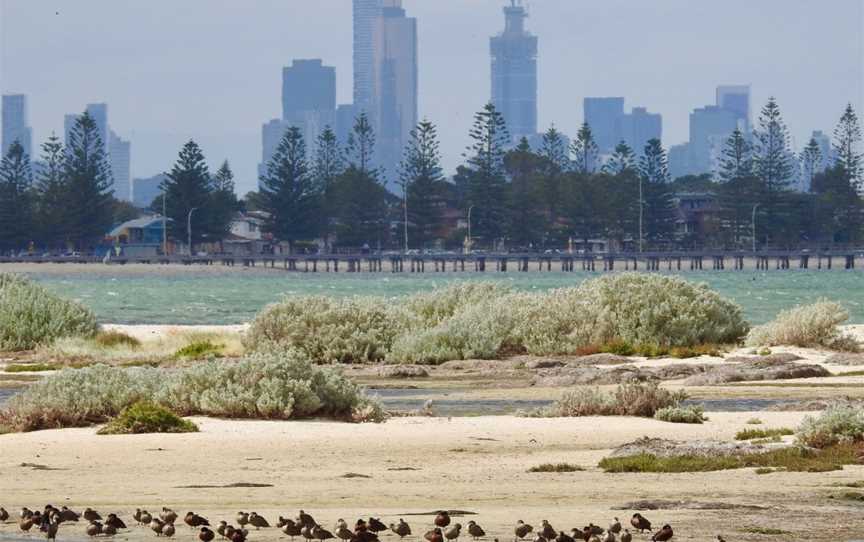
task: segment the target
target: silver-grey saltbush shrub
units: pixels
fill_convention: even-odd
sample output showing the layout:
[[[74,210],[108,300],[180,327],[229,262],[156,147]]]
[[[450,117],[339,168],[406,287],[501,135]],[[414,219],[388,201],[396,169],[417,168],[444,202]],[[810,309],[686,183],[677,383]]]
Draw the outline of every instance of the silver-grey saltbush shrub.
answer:
[[[747,338],[747,344],[751,346],[777,346],[824,347],[838,350],[857,351],[858,346],[854,338],[844,335],[838,326],[847,321],[850,313],[839,303],[823,300],[812,304],[800,306],[781,312],[773,321],[752,329]]]
[[[378,421],[383,418],[383,411],[379,402],[366,396],[361,388],[334,369],[313,365],[303,353],[295,351],[277,353],[263,352],[238,361],[215,360],[179,369],[153,368],[123,368],[97,365],[81,369],[67,369],[47,377],[13,398],[0,413],[0,425],[19,431],[85,425],[107,421],[128,406],[140,401],[152,401],[180,414],[263,419],[286,419],[321,416],[357,421]]]
[[[60,338],[78,336],[88,337],[94,335],[98,329],[95,315],[91,311],[79,304],[62,298],[50,292],[43,287],[24,278],[8,274],[0,273],[0,351],[17,351],[33,349],[41,345],[48,345]]]
[[[495,359],[513,351],[538,355],[571,354],[586,346],[598,346],[615,341],[672,347],[736,342],[746,335],[748,327],[739,307],[706,287],[673,277],[632,273],[624,273],[587,281],[575,287],[540,293],[520,293],[494,283],[463,283],[402,299],[368,298],[335,299],[320,297],[289,298],[264,310],[252,324],[244,344],[252,351],[272,344],[282,348],[300,348],[318,363],[353,362],[435,363],[457,359],[476,358]]]

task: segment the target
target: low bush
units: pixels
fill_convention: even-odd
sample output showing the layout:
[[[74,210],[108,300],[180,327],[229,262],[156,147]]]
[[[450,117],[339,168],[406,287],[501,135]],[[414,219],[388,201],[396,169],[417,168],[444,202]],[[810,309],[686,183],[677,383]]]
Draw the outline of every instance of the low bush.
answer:
[[[535,415],[546,417],[616,416],[653,417],[658,410],[670,407],[676,407],[688,397],[683,391],[674,392],[661,388],[655,383],[648,384],[622,384],[611,394],[605,393],[598,388],[581,386],[566,393],[550,407],[538,411]]]
[[[839,443],[850,443],[864,440],[864,409],[848,406],[834,406],[825,410],[817,417],[809,416],[805,418],[798,429],[797,436],[798,441],[804,445],[816,448],[823,448],[835,445]]]
[[[42,372],[60,370],[63,366],[55,363],[27,363],[23,364],[9,364],[4,368],[4,372],[11,373]]]
[[[838,326],[847,321],[850,314],[837,302],[821,301],[809,305],[799,306],[780,313],[774,321],[752,329],[747,338],[747,345],[763,347],[778,346],[821,347],[847,351],[856,351],[859,347],[853,338],[843,335]]]
[[[568,463],[559,463],[555,464],[547,463],[532,467],[527,471],[530,473],[566,473],[583,471],[584,469],[580,466]]]
[[[800,447],[783,448],[762,453],[737,456],[682,456],[660,457],[650,454],[643,454],[625,457],[609,457],[602,459],[598,466],[606,472],[615,473],[669,473],[704,472],[753,467],[765,469],[771,468],[797,472],[825,472],[843,469],[844,465],[859,464],[861,451],[859,447],[851,445],[838,445],[822,450],[816,450]]]
[[[673,423],[701,424],[708,419],[704,415],[704,408],[700,405],[691,405],[680,407],[665,407],[658,410],[654,413],[654,418],[658,420]]]
[[[134,434],[155,433],[180,433],[197,432],[198,428],[193,422],[183,419],[167,408],[145,401],[141,401],[127,407],[116,417],[98,431],[100,435]]]
[[[602,351],[625,355],[637,353],[651,357],[666,355],[676,346],[681,354],[691,355],[684,347],[736,342],[748,332],[739,307],[702,285],[696,285],[675,277],[624,273],[588,280],[575,287],[539,293],[519,293],[494,283],[464,283],[409,297],[397,303],[384,298],[364,297],[337,299],[322,297],[292,297],[268,307],[255,318],[244,342],[249,351],[275,346],[301,349],[317,362],[365,363],[386,360],[392,363],[430,363],[469,358],[497,359],[517,352],[538,355],[571,354]]]
[[[774,429],[748,429],[742,430],[736,433],[735,438],[737,440],[769,439],[775,437],[781,437],[795,434],[794,430],[787,428],[778,428]]]
[[[0,413],[0,424],[19,431],[87,425],[106,422],[129,406],[141,401],[151,401],[184,416],[199,415],[262,419],[287,419],[320,416],[357,421],[380,421],[383,417],[383,409],[377,400],[367,397],[359,387],[341,373],[312,365],[303,353],[295,351],[274,353],[261,353],[239,360],[213,360],[178,369],[169,369],[145,367],[121,368],[97,365],[81,369],[65,369],[35,383],[20,394],[12,397]]]
[[[761,419],[757,418],[753,417],[755,418],[751,418],[746,421],[746,424],[751,425],[760,425],[764,423]]]
[[[66,300],[50,292],[43,287],[27,279],[0,272],[0,351],[16,351],[29,350],[52,343],[59,338],[76,336],[91,337],[97,332],[98,327],[95,316],[92,312],[76,302]]]
[[[289,298],[266,308],[256,316],[244,338],[244,346],[251,352],[266,350],[276,347],[284,350],[298,349],[317,362],[362,363],[377,362],[384,359],[398,333],[405,325],[408,318],[404,311],[395,309],[382,298],[364,297],[341,299],[318,296],[302,296]]]
[[[94,342],[100,346],[109,348],[113,347],[122,346],[128,347],[134,349],[141,346],[141,341],[134,337],[119,331],[99,331],[94,338]]]

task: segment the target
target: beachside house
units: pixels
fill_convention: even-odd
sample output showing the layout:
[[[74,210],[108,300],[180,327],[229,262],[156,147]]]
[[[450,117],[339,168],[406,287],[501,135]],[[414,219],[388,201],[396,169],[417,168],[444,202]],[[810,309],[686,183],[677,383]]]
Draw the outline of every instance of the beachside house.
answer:
[[[165,223],[172,220],[158,215],[134,219],[123,223],[113,228],[106,236],[106,248],[111,250],[114,256],[137,258],[138,257],[152,257],[162,254]]]

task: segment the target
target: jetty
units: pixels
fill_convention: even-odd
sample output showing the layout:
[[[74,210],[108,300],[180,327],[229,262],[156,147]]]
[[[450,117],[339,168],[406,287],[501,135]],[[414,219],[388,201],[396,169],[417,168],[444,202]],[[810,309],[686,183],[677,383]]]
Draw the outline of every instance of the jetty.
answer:
[[[108,259],[92,256],[36,256],[0,257],[0,265],[7,263],[96,264],[118,265],[135,264],[263,267],[303,273],[376,273],[511,272],[572,272],[576,271],[605,272],[634,270],[682,272],[686,271],[763,270],[855,270],[864,260],[864,248],[855,250],[825,251],[778,251],[732,252],[711,251],[691,252],[591,253],[481,253],[465,254],[451,253],[429,254],[376,253],[364,254],[260,255],[177,255],[141,257],[112,256]]]

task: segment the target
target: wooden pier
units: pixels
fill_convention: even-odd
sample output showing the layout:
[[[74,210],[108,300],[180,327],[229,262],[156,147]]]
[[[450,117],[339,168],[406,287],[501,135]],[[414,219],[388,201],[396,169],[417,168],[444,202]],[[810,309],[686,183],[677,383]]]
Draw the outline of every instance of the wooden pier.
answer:
[[[733,270],[854,270],[864,262],[864,248],[855,250],[810,252],[675,252],[653,253],[526,254],[508,253],[410,255],[398,254],[330,255],[262,255],[253,256],[219,255],[194,256],[112,257],[107,265],[141,264],[263,267],[301,273],[422,273],[467,272],[482,273],[576,271],[598,272],[625,271],[686,272]],[[51,257],[22,256],[18,257],[0,257],[0,263],[104,264],[102,258],[73,256]]]

